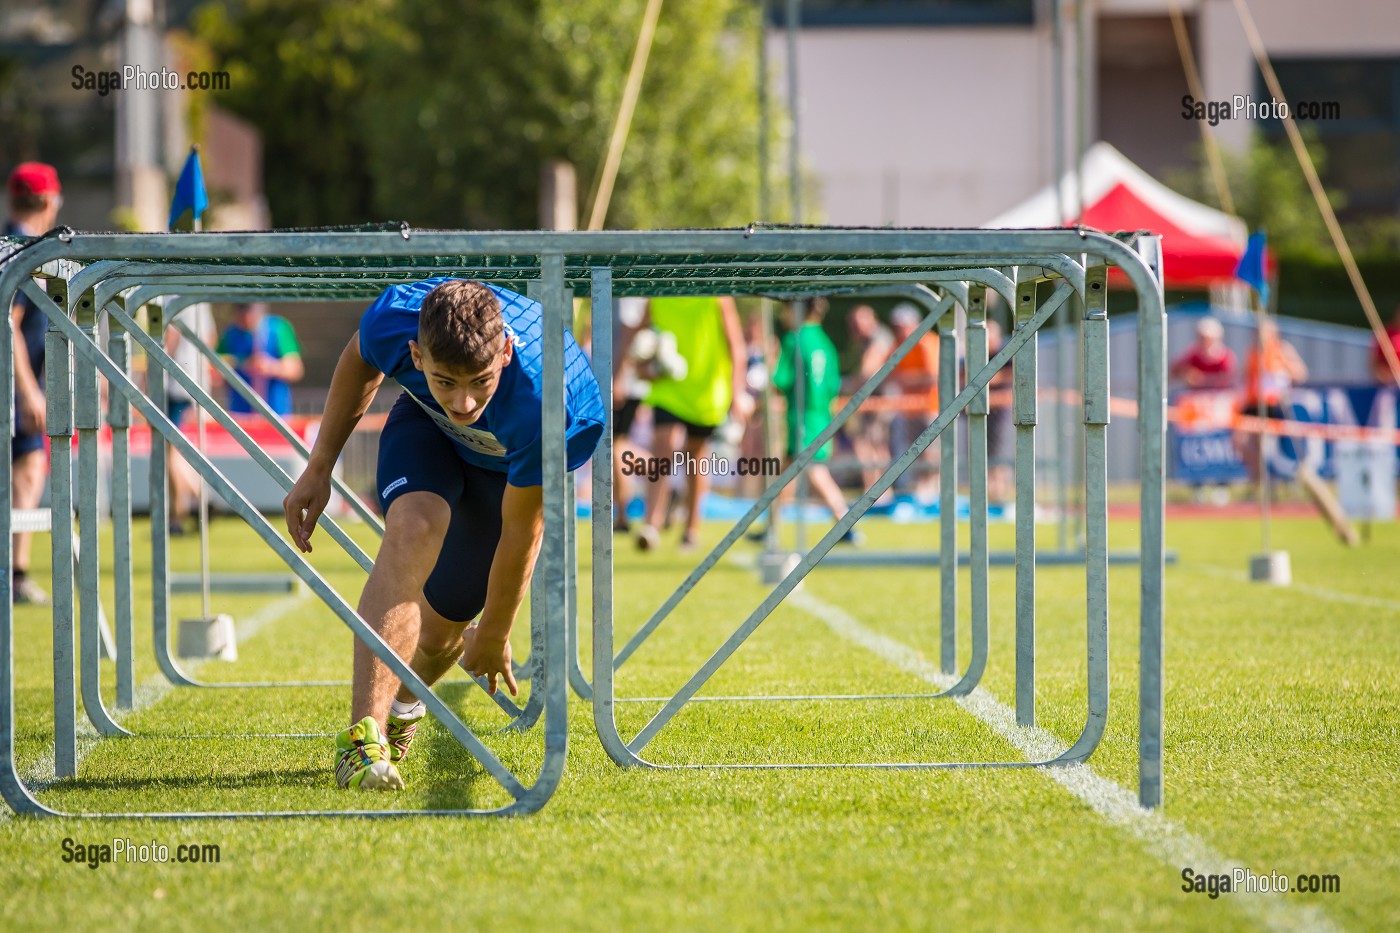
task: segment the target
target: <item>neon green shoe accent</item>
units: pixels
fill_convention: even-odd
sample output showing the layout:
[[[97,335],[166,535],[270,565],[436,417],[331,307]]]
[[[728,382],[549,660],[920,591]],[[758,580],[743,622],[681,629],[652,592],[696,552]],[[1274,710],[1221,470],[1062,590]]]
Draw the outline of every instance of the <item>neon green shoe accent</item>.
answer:
[[[381,736],[377,723],[371,717],[367,717],[336,736],[337,757],[336,776],[340,788],[367,790],[398,790],[404,787],[403,779],[390,759],[389,749]]]
[[[411,719],[399,718],[390,713],[387,719],[387,724],[384,738],[389,749],[390,760],[397,763],[405,757],[409,748],[413,741],[418,727],[422,721],[426,712],[422,715]]]

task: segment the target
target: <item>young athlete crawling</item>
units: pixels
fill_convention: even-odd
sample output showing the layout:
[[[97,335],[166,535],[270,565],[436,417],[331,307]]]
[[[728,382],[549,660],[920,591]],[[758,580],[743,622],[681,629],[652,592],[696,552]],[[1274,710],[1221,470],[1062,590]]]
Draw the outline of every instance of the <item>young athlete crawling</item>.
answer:
[[[305,470],[284,501],[285,518],[295,545],[309,553],[311,534],[329,499],[332,467],[386,374],[404,388],[387,419],[379,444],[377,487],[386,525],[383,543],[358,605],[359,614],[430,685],[461,658],[469,672],[486,678],[493,694],[501,682],[515,695],[508,637],[530,580],[542,532],[541,459],[542,317],[540,304],[508,290],[472,281],[439,278],[388,288],[367,310],[335,369],[321,427]],[[426,708],[363,643],[355,642],[350,728],[336,736],[336,779],[342,788],[401,789],[404,783],[395,765],[406,753]],[[606,424],[598,386],[579,346],[565,334],[566,468],[574,470],[590,458]]]

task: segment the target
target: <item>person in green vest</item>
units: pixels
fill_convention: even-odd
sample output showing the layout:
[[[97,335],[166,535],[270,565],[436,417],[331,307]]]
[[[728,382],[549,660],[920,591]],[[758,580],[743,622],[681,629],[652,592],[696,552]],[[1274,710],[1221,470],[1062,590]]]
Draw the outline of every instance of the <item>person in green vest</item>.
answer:
[[[838,351],[821,326],[828,306],[825,298],[808,300],[800,325],[783,337],[773,383],[786,399],[787,457],[790,462],[830,425],[832,406],[841,389]],[[845,499],[828,466],[833,444],[829,440],[818,451],[806,471],[807,478],[819,498],[838,520],[848,511]],[[860,536],[854,526],[840,539],[842,543],[860,544]]]
[[[650,299],[642,323],[626,332],[615,356],[623,362],[616,379],[624,379],[632,340],[640,329],[649,326],[686,362],[653,379],[644,403],[652,408],[654,433],[651,454],[660,461],[673,462],[676,454],[684,451],[686,464],[706,458],[713,433],[732,415],[740,422],[752,411],[753,403],[744,385],[746,350],[736,304],[731,297],[671,297]],[[670,508],[672,491],[669,476],[660,476],[650,487],[645,519],[635,539],[640,550],[653,550],[660,544],[660,531]],[[681,549],[691,550],[697,542],[704,497],[709,486],[709,476],[696,469],[683,469],[688,498]]]

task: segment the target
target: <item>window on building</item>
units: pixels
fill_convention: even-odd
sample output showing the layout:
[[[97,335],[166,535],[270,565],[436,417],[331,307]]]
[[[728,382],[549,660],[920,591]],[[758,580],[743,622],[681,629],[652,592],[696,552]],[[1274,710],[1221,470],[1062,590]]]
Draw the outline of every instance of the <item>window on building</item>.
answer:
[[[807,27],[836,26],[958,25],[1029,25],[1033,23],[1035,0],[802,0],[801,21]],[[786,3],[782,0],[768,0],[772,21],[776,26],[784,22]]]
[[[1338,212],[1349,219],[1400,212],[1400,57],[1374,58],[1278,58],[1272,63],[1299,127],[1313,131],[1326,152],[1326,164],[1321,175],[1325,186],[1345,192],[1348,203]],[[1282,121],[1275,119],[1259,120],[1260,129],[1271,142],[1285,139]],[[1267,101],[1270,96],[1261,75],[1256,74],[1255,99]]]

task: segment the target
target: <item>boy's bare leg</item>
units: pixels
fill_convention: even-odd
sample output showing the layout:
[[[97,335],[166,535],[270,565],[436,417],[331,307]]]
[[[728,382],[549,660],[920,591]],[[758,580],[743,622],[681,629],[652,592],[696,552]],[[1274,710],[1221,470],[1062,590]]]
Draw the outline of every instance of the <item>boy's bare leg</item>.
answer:
[[[412,658],[421,628],[420,595],[437,559],[450,519],[450,506],[440,497],[430,492],[412,492],[395,499],[388,510],[383,543],[357,608],[362,617],[402,659]],[[401,681],[358,639],[355,645],[352,693],[352,724],[368,716],[375,719],[382,731],[394,693]]]
[[[668,477],[662,476],[653,485],[649,492],[645,523],[657,529],[662,528],[671,502],[671,484]],[[676,433],[683,430],[683,426],[678,424],[664,425],[660,430],[656,431],[653,443],[653,456],[670,462],[678,448]]]
[[[171,497],[169,518],[174,523],[180,523],[187,517],[198,500],[200,479],[192,468],[172,445],[167,447],[167,468],[168,484]]]
[[[464,635],[469,623],[450,621],[438,613],[421,597],[419,603],[421,625],[411,665],[414,671],[429,685],[436,683],[460,658],[464,650]],[[419,698],[405,686],[400,685],[395,698],[402,703],[410,704]]]
[[[687,474],[686,480],[688,489],[687,516],[685,536],[692,540],[698,535],[703,501],[709,487],[709,477],[696,470]],[[698,461],[706,455],[709,439],[699,439],[693,440],[687,437],[685,441],[685,449],[688,455]]]
[[[808,478],[814,490],[837,520],[844,516],[847,509],[847,505],[839,487],[826,464],[822,463],[811,463],[807,470]]]

